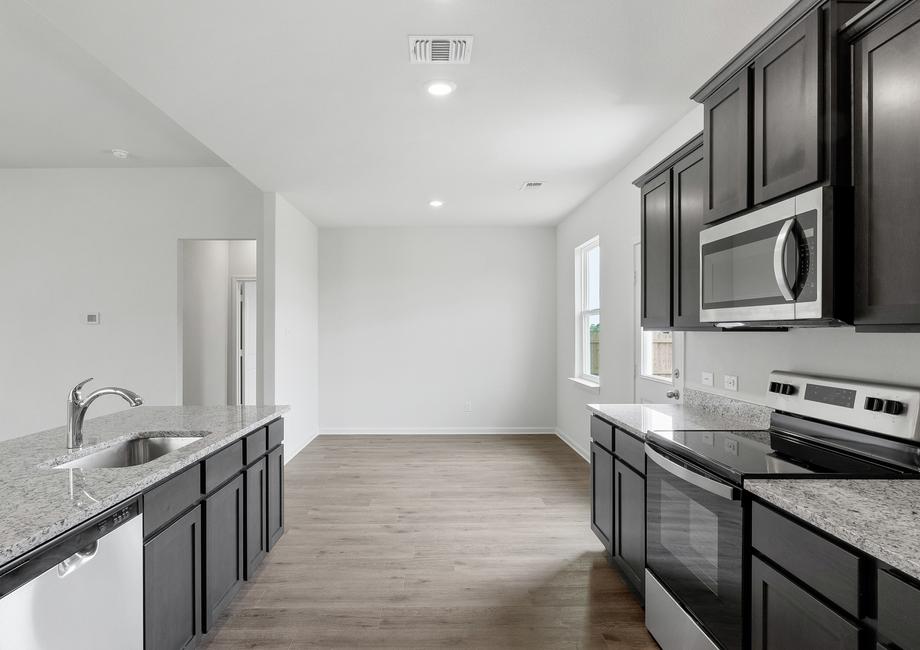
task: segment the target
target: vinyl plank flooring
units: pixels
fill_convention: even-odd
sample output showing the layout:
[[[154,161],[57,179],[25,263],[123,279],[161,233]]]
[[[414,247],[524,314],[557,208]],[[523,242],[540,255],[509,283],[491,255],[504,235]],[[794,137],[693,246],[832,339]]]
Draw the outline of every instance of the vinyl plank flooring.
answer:
[[[531,649],[658,648],[644,629],[644,612],[616,571],[608,567],[601,546],[589,529],[589,466],[554,435],[478,436],[320,436],[285,467],[286,532],[204,641],[203,648],[526,648]]]

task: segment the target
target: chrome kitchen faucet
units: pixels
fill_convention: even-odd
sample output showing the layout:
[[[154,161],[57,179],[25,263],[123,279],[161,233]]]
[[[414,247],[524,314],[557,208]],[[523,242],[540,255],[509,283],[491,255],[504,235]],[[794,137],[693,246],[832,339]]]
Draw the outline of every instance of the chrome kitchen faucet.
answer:
[[[82,427],[86,411],[90,404],[98,398],[107,395],[117,395],[129,403],[132,408],[143,404],[142,398],[132,391],[118,387],[104,387],[93,392],[86,397],[82,397],[82,387],[94,378],[89,378],[76,385],[70,392],[67,407],[67,449],[77,449],[82,447],[83,441]]]

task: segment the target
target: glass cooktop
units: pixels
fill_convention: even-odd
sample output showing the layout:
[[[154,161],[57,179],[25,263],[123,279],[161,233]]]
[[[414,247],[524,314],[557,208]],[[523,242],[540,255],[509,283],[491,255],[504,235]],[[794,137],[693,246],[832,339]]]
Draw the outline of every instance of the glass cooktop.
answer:
[[[714,473],[740,485],[744,479],[835,475],[870,476],[893,473],[891,469],[830,450],[819,448],[771,430],[742,431],[738,430],[681,430],[677,431],[653,431],[648,434],[647,441],[690,461],[698,463]]]

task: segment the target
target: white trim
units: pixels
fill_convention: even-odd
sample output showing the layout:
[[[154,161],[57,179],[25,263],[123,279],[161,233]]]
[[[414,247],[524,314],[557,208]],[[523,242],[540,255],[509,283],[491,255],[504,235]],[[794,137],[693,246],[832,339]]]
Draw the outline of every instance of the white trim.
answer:
[[[297,449],[288,455],[289,450],[289,446],[285,445],[285,454],[284,465],[288,464],[292,460],[308,446],[312,442],[320,435],[316,433],[309,438]]]
[[[640,377],[644,380],[655,382],[670,386],[673,386],[673,379],[669,380],[657,376],[641,374]]]
[[[582,448],[577,441],[557,428],[555,431],[555,435],[587,462],[590,462],[590,456],[587,448]]]
[[[600,393],[600,384],[596,382],[589,380],[577,377],[568,377],[569,380],[586,389],[596,393]]]
[[[596,248],[600,257],[600,235],[596,235],[575,248],[575,329],[575,360],[574,376],[590,382],[599,383],[600,379],[599,375],[593,375],[585,371],[590,369],[590,344],[586,345],[586,324],[592,315],[597,317],[600,323],[600,305],[594,309],[587,309],[588,301],[588,286],[587,253]],[[599,274],[598,282],[602,281]]]
[[[327,428],[320,430],[319,435],[485,435],[489,434],[504,435],[525,434],[552,435],[556,432],[555,427],[441,427],[419,428],[412,427],[392,428]]]

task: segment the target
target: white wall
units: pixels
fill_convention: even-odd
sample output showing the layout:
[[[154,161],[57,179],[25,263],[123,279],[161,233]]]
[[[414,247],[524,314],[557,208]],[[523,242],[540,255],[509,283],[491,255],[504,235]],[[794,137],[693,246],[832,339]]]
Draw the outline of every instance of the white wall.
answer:
[[[714,371],[716,388],[704,388],[710,392],[715,392],[757,403],[763,403],[769,371],[786,370],[865,379],[918,386],[920,382],[920,333],[896,334],[858,333],[852,328],[823,328],[818,329],[795,329],[788,332],[764,333],[729,332],[707,333],[687,333],[685,385],[701,390],[700,375],[702,371]],[[730,392],[719,389],[725,374],[739,376],[739,392]]]
[[[386,431],[552,430],[555,422],[554,353],[555,337],[554,231],[548,228],[359,228],[320,231],[320,394],[321,400],[320,427],[323,432]],[[466,401],[471,402],[471,412],[464,411]]]
[[[256,239],[261,236],[262,193],[231,168],[81,169],[0,170],[0,275],[6,279],[5,317],[0,320],[0,408],[5,416],[0,438],[8,438],[62,425],[66,392],[78,381],[93,375],[97,380],[88,388],[114,383],[136,390],[148,404],[178,404],[181,400],[181,367],[178,319],[178,240],[182,238],[223,238]],[[125,407],[123,402],[108,397],[94,404],[90,416]],[[83,313],[101,311],[101,325],[83,325]]]
[[[584,405],[590,403],[628,403],[633,401],[634,325],[636,319],[633,288],[633,245],[640,239],[640,194],[631,182],[702,130],[702,108],[697,107],[662,135],[602,188],[557,225],[556,250],[556,290],[558,298],[557,325],[557,364],[556,377],[557,427],[561,436],[583,454],[587,454],[589,417]],[[601,323],[600,350],[601,386],[598,392],[569,381],[575,371],[575,279],[574,248],[596,235],[600,236],[601,260]]]
[[[319,389],[318,362],[318,231],[311,221],[278,194],[264,194],[264,244],[262,253],[260,299],[264,301],[262,337],[263,366],[266,379],[263,384],[265,403],[289,404],[293,409],[285,418],[285,457],[287,462],[317,435],[318,427],[318,393]]]

